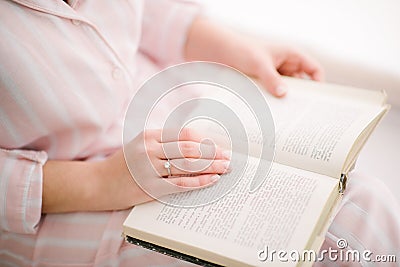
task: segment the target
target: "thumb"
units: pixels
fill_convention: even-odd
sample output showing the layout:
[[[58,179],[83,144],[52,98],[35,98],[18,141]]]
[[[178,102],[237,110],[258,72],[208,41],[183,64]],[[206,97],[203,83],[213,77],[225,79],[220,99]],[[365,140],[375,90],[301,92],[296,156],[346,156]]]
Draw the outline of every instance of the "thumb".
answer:
[[[258,75],[262,85],[273,95],[278,97],[282,97],[285,96],[288,90],[287,86],[283,81],[281,76],[276,69],[272,64],[268,64],[263,68],[260,71]]]

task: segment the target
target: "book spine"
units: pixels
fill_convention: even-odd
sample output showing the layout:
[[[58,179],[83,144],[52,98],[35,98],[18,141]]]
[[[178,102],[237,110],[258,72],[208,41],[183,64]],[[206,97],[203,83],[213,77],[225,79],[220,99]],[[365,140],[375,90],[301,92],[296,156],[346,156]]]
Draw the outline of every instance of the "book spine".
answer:
[[[151,243],[125,235],[125,240],[130,243],[144,248],[150,250],[184,261],[201,266],[208,267],[224,267],[221,265],[217,264],[204,260],[195,257],[190,255],[184,254],[174,250],[170,249]]]

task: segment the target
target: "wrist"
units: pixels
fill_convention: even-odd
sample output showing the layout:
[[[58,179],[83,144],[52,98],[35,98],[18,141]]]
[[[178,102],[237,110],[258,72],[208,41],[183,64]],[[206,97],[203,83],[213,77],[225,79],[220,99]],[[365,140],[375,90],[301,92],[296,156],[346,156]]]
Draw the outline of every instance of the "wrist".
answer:
[[[96,174],[92,176],[93,180],[93,186],[90,188],[89,201],[95,202],[95,206],[93,208],[96,210],[118,210],[130,208],[137,203],[137,199],[140,194],[140,191],[132,177],[125,162],[122,150],[120,150],[103,161],[95,162],[93,171]]]
[[[99,211],[110,210],[114,210],[119,208],[115,204],[114,200],[119,197],[116,194],[116,189],[118,186],[117,182],[123,174],[121,173],[121,169],[117,166],[119,162],[115,160],[115,155],[109,157],[104,160],[96,162],[92,162],[91,169],[91,173],[89,186],[86,191],[87,193],[86,197],[88,202],[92,202],[91,209]]]
[[[231,30],[227,27],[222,27],[205,18],[197,18],[193,23],[189,31],[185,47],[185,59],[189,61],[198,60],[211,61],[225,64],[246,73],[255,69],[260,65],[261,60],[259,51],[260,49],[250,36],[239,34]]]
[[[185,48],[184,55],[186,60],[191,61],[196,60],[213,61],[223,63],[221,59],[224,53],[230,44],[226,42],[226,35],[230,34],[228,30],[217,25],[208,19],[203,17],[199,17],[194,20],[188,32]]]
[[[106,210],[103,206],[105,202],[103,199],[107,197],[106,194],[106,182],[108,174],[108,160],[101,160],[103,161],[90,162],[87,167],[88,169],[88,174],[87,179],[84,183],[83,188],[84,186],[84,194],[83,196],[84,200],[87,204],[87,210],[93,211]]]

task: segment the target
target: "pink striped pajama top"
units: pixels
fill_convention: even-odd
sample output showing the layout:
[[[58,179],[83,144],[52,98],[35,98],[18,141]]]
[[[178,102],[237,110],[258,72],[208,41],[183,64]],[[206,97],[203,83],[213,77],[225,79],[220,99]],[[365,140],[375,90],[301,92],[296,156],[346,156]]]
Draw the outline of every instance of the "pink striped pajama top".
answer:
[[[116,1],[70,0],[69,5],[60,0],[0,0],[0,225],[0,266],[180,266],[189,264],[125,243],[121,235],[123,222],[129,211],[41,214],[42,190],[42,167],[47,159],[62,160],[97,160],[105,157],[121,147],[124,114],[128,104],[135,91],[144,79],[163,67],[183,60],[183,48],[188,28],[198,12],[198,6],[186,1],[149,0],[143,1]],[[346,238],[353,248],[368,248],[377,253],[400,253],[399,206],[380,182],[361,175],[355,175],[350,184],[341,210],[331,227],[324,246],[333,246],[338,238]],[[323,263],[334,266],[343,264],[335,263]]]

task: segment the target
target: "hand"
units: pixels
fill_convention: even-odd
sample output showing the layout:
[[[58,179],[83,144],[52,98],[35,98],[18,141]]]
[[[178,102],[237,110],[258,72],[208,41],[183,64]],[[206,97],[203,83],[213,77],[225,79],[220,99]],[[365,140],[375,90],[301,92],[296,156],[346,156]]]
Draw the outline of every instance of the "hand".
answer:
[[[314,80],[321,81],[323,78],[323,70],[319,63],[299,50],[285,45],[269,43],[263,40],[234,32],[226,28],[220,27],[213,23],[205,19],[200,18],[195,20],[189,32],[185,50],[185,56],[187,60],[202,60],[218,62],[231,66],[248,75],[259,80],[266,89],[274,95],[280,97],[286,95],[287,88],[279,74],[296,77],[302,77],[307,76]]]
[[[316,61],[299,50],[289,46],[281,45],[272,43],[268,44],[260,41],[253,41],[253,44],[249,44],[247,49],[251,50],[253,62],[250,67],[242,66],[238,66],[237,68],[248,75],[257,78],[266,89],[275,96],[282,97],[287,93],[288,89],[286,85],[281,78],[280,74],[300,78],[310,78],[316,81],[322,81],[324,77],[322,67]]]
[[[212,185],[219,179],[219,175],[229,171],[229,155],[220,148],[208,142],[192,129],[185,128],[180,133],[179,138],[174,136],[173,131],[147,130],[141,133],[124,148],[126,159],[121,149],[105,162],[102,167],[103,171],[102,180],[97,188],[98,195],[96,199],[101,202],[103,207],[108,205],[107,209],[124,209],[143,202],[149,201],[168,194],[192,190]],[[170,175],[164,166],[168,159],[171,161]]]

